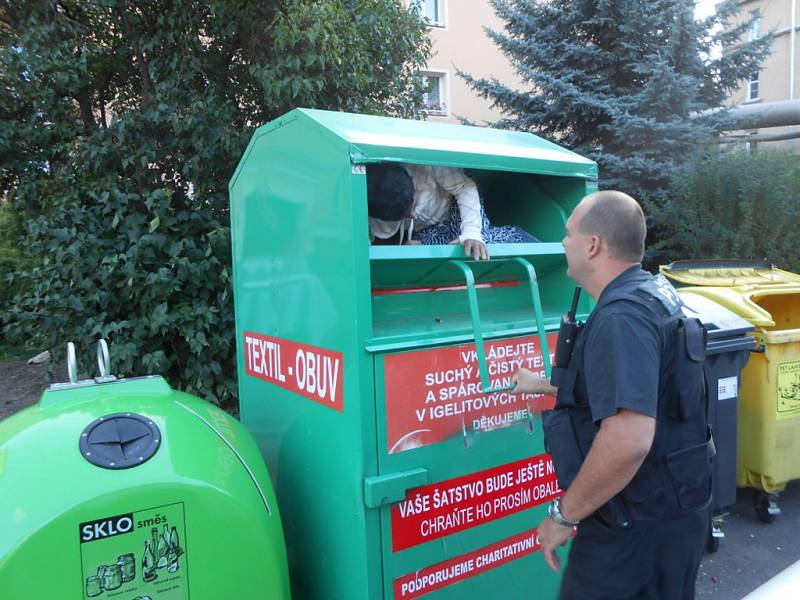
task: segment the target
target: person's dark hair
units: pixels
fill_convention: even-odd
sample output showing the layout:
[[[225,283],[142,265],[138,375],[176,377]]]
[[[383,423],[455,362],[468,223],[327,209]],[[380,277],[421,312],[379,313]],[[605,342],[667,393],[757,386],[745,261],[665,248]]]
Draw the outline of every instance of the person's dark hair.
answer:
[[[409,217],[413,203],[414,189],[412,179],[401,165],[390,163],[379,163],[367,166],[367,179],[368,213],[370,217],[376,218],[388,221],[397,221]]]
[[[630,196],[622,192],[609,190],[592,193],[588,198],[590,203],[583,215],[578,226],[581,233],[598,235],[606,242],[615,258],[622,261],[641,262],[644,254],[644,247],[647,230],[644,214],[639,204]]]

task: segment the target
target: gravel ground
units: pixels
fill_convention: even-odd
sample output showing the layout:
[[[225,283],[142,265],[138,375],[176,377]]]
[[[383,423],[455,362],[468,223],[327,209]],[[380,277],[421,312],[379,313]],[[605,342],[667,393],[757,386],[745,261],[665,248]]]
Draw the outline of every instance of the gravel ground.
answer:
[[[701,565],[697,583],[697,598],[701,600],[712,599],[717,600],[740,599],[787,567],[800,559],[800,483],[792,482],[781,495],[778,502],[783,514],[769,524],[762,523],[756,517],[753,509],[752,490],[740,489],[737,494],[737,501],[726,520],[725,530],[726,538],[721,541],[718,552],[706,555]]]
[[[46,364],[34,365],[28,365],[22,360],[14,360],[10,361],[0,361],[0,420],[37,401],[46,385],[44,378]]]

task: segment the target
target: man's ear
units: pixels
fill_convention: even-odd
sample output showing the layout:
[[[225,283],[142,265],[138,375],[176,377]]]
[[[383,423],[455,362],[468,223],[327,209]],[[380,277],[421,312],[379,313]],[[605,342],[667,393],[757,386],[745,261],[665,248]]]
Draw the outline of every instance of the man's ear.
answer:
[[[589,258],[593,258],[600,254],[601,249],[602,241],[597,235],[588,236],[587,243],[587,254]]]

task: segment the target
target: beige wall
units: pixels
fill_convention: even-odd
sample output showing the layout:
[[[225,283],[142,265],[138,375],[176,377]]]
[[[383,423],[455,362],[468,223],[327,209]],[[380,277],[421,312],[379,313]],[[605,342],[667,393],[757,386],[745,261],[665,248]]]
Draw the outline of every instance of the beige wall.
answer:
[[[739,21],[746,19],[751,11],[760,10],[762,14],[760,31],[762,35],[774,30],[776,36],[772,44],[773,54],[764,61],[759,77],[759,91],[757,100],[750,100],[747,94],[748,86],[744,85],[731,95],[730,104],[757,102],[770,102],[800,98],[800,36],[797,28],[800,23],[800,0],[746,0],[740,3],[741,9]],[[792,7],[793,2],[795,6],[794,91],[791,90],[792,79],[791,72]]]
[[[523,86],[508,60],[484,31],[484,25],[496,31],[503,31],[503,23],[495,14],[488,0],[439,0],[443,26],[431,26],[430,33],[433,44],[433,53],[428,65],[428,72],[443,75],[444,116],[432,115],[428,118],[433,121],[458,122],[459,115],[479,124],[496,121],[503,116],[499,110],[492,108],[490,102],[477,96],[457,74],[458,68],[478,78],[496,78],[513,88],[519,89]],[[759,76],[759,94],[756,100],[747,100],[748,85],[743,85],[730,96],[730,104],[800,99],[800,0],[742,0],[739,20],[746,19],[750,11],[761,10],[762,16],[760,28],[762,35],[770,31],[776,32],[772,56],[765,61]],[[795,35],[793,92],[791,72],[792,7],[795,3]]]
[[[515,88],[521,87],[510,63],[484,31],[484,25],[496,31],[502,31],[503,23],[495,14],[488,0],[440,0],[444,26],[430,28],[433,45],[433,54],[428,65],[429,72],[444,74],[444,96],[446,116],[428,116],[430,121],[457,122],[460,116],[478,124],[495,121],[503,117],[499,110],[491,108],[490,102],[477,96],[457,74],[458,68],[476,78],[496,77],[502,82]]]
[[[751,11],[760,10],[761,14],[760,31],[762,35],[774,31],[775,37],[772,45],[773,53],[763,63],[759,73],[758,92],[757,98],[751,100],[748,85],[744,84],[729,97],[729,104],[759,104],[780,101],[800,99],[800,32],[797,28],[800,24],[800,0],[742,0],[740,4],[741,11],[739,17],[740,22],[748,17]],[[800,131],[800,126],[731,132],[735,136],[745,136],[744,141],[750,136],[759,135],[777,135]],[[795,152],[800,152],[800,140],[793,139],[780,141],[759,142],[763,147],[771,149],[783,148]],[[794,30],[794,61],[792,64],[792,36]],[[792,7],[793,3],[795,12],[793,28],[792,23]]]

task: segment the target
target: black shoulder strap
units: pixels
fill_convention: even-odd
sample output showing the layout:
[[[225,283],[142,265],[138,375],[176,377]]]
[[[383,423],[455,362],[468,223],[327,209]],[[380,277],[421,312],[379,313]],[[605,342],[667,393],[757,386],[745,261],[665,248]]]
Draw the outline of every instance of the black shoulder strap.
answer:
[[[644,277],[638,278],[626,286],[614,290],[603,296],[597,308],[621,300],[629,300],[648,307],[651,305],[650,299],[655,298],[665,310],[669,316],[674,316],[681,310],[683,303],[677,291],[667,279],[661,274],[654,276],[644,273]]]

